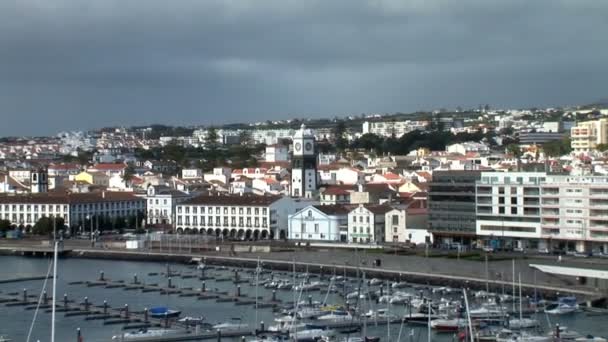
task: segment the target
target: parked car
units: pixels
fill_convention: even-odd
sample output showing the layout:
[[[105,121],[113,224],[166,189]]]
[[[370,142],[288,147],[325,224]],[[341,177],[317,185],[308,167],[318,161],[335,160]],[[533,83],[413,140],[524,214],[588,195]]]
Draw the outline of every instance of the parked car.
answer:
[[[483,249],[483,251],[487,252],[490,253],[488,252],[493,252],[494,250],[495,249],[491,246],[484,246]]]
[[[548,248],[539,248],[538,251],[541,254],[549,254],[549,252]]]
[[[526,250],[522,247],[514,247],[513,250],[515,252],[520,252],[525,253]]]

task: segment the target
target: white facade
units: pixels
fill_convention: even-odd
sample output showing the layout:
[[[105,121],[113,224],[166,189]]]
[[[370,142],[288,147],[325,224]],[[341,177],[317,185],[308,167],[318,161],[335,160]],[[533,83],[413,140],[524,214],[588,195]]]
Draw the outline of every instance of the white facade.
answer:
[[[229,184],[232,172],[230,168],[220,167],[218,167],[213,169],[212,173],[204,174],[203,177],[205,181],[209,182],[214,181],[218,181],[224,184]]]
[[[365,181],[365,174],[362,172],[356,169],[348,167],[342,167],[344,168],[334,169],[319,170],[319,175],[320,183],[330,185],[338,184],[349,185],[353,185],[361,183]]]
[[[465,155],[470,152],[484,154],[491,152],[488,146],[482,143],[476,142],[464,142],[462,143],[458,143],[446,146],[446,151],[449,153],[455,153]]]
[[[411,132],[415,130],[425,130],[428,124],[428,121],[414,121],[406,120],[404,121],[387,121],[371,122],[367,121],[362,124],[362,133],[365,134],[369,133],[385,137],[390,137],[394,135],[398,138],[407,133]]]
[[[294,214],[289,216],[289,239],[294,240],[334,241],[341,241],[345,242],[347,237],[347,212],[345,208],[324,206],[319,207],[315,206],[308,206]]]
[[[477,184],[477,234],[491,240],[513,240],[517,246],[529,246],[542,248],[575,249],[579,251],[608,248],[608,176],[581,176],[549,175],[543,172],[532,173],[514,172],[484,172]]]
[[[203,177],[203,173],[201,169],[195,168],[191,169],[183,169],[182,172],[182,178],[185,179],[198,179]]]
[[[405,207],[400,207],[398,208],[394,208],[385,214],[385,241],[389,243],[403,243],[407,242],[416,244],[431,243],[433,242],[432,235],[426,228],[427,224],[427,215],[422,213],[418,214],[408,213],[408,209]]]
[[[265,161],[273,163],[274,162],[283,162],[288,161],[289,154],[288,147],[283,145],[277,145],[270,145],[265,148]]]
[[[170,225],[174,223],[175,211],[175,207],[179,204],[192,197],[190,194],[165,187],[159,186],[148,186],[146,195],[147,209],[147,215],[146,219],[148,224],[153,224]]]
[[[177,214],[176,228],[178,232],[191,232],[219,237],[235,239],[250,239],[287,238],[288,217],[295,212],[298,207],[296,201],[289,197],[242,195],[219,195],[217,196],[198,196],[177,206],[176,210]]]
[[[382,206],[365,206],[361,204],[349,212],[348,217],[348,242],[355,243],[381,243],[385,241],[385,214],[390,208]]]

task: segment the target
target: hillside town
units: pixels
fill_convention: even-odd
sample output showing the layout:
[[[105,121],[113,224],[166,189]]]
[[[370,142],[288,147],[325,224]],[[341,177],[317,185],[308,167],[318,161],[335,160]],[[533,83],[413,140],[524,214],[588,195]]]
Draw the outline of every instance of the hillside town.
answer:
[[[288,120],[216,127],[119,127],[86,132],[62,132],[53,137],[3,138],[0,142],[0,227],[3,235],[48,233],[49,225],[59,225],[66,235],[102,234],[106,231],[129,230],[175,234],[197,234],[224,240],[285,240],[360,245],[416,246],[423,245],[445,248],[551,252],[556,250],[588,254],[608,254],[608,110],[601,107],[554,108],[523,110],[495,110],[481,106],[476,110],[450,112],[446,111],[407,115],[365,115],[329,120]]]

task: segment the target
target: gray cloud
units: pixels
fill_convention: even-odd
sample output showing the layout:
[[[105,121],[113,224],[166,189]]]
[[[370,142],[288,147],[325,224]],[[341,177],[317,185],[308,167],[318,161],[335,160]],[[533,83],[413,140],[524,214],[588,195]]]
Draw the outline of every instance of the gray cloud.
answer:
[[[328,116],[367,112],[389,112],[459,106],[475,106],[480,103],[517,107],[582,103],[606,97],[604,82],[608,75],[608,48],[605,37],[608,30],[608,2],[593,0],[520,0],[502,1],[480,0],[368,0],[272,0],[181,0],[168,2],[157,0],[53,0],[0,1],[0,112],[3,119],[0,134],[47,134],[63,129],[91,128],[105,125],[150,123],[189,124],[211,124],[303,116]]]

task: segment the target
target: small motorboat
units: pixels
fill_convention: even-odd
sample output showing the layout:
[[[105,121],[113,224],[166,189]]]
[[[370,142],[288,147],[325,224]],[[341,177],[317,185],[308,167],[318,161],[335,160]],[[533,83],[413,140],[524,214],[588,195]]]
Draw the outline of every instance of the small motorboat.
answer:
[[[178,317],[181,315],[181,311],[177,310],[172,310],[166,307],[154,307],[149,310],[149,313],[150,317],[155,318],[173,318]]]
[[[568,314],[576,311],[579,307],[575,297],[560,297],[557,303],[552,304],[545,306],[545,312],[549,314],[561,315],[562,314]]]
[[[508,324],[508,328],[513,330],[524,329],[532,328],[536,327],[540,325],[538,321],[538,320],[533,319],[529,318],[523,318],[521,319],[509,319]]]
[[[317,320],[327,322],[338,322],[351,321],[353,320],[353,316],[349,313],[345,311],[333,311],[328,314],[325,314],[321,316],[317,317]]]
[[[206,319],[202,316],[196,317],[187,316],[182,318],[181,318],[177,321],[186,325],[188,325],[193,326],[202,324],[205,320]]]
[[[381,280],[377,278],[372,278],[369,283],[370,286],[377,286],[382,284],[382,280]]]
[[[233,319],[234,322],[227,322],[216,324],[212,326],[212,330],[217,331],[217,330],[224,331],[246,330],[250,328],[249,327],[248,324],[242,323],[241,324],[240,319]]]
[[[469,326],[467,325],[465,320],[461,319],[437,319],[431,321],[431,328],[439,332],[456,332]]]

